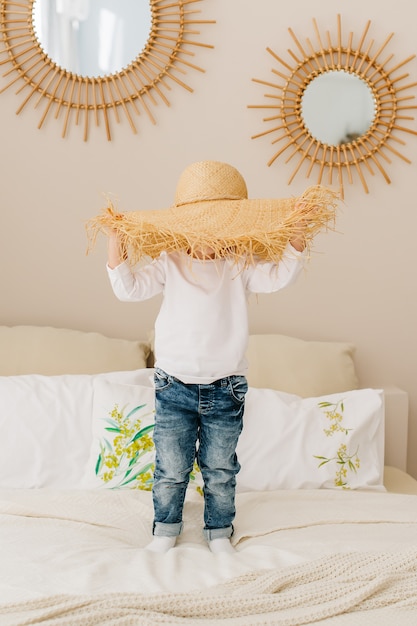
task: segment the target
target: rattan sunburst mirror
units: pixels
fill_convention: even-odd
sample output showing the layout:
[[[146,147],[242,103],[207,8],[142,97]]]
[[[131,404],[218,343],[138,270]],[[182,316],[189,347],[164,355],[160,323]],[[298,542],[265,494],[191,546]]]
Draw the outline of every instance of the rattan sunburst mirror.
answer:
[[[83,16],[89,13],[89,0],[75,2],[63,0],[0,0],[0,24],[3,46],[0,64],[10,66],[3,74],[3,78],[13,77],[10,81],[0,89],[0,94],[15,84],[19,85],[16,94],[24,93],[24,99],[17,110],[19,114],[30,100],[35,106],[44,105],[38,127],[42,127],[47,117],[53,115],[62,120],[62,136],[66,137],[71,122],[83,127],[83,138],[87,141],[92,123],[105,129],[108,141],[112,138],[111,123],[120,121],[120,113],[125,115],[133,132],[137,134],[136,117],[142,113],[155,125],[154,107],[161,102],[169,106],[170,102],[167,96],[172,87],[179,86],[191,92],[192,88],[183,79],[188,70],[205,71],[193,62],[194,52],[198,47],[213,48],[213,46],[199,41],[198,25],[213,24],[214,20],[199,19],[201,11],[195,8],[202,0],[134,0],[136,4],[146,4],[149,15],[149,31],[143,47],[120,70],[102,75],[85,75],[62,66],[46,53],[34,25],[35,3],[47,2],[47,11],[55,3],[57,12],[74,11],[74,5]],[[112,10],[114,12],[119,4],[115,0]],[[104,3],[108,14],[109,3]],[[107,14],[107,30],[110,18]]]
[[[387,183],[391,182],[386,170],[392,156],[411,162],[397,146],[405,145],[403,134],[417,135],[416,131],[406,125],[415,118],[409,113],[417,107],[413,103],[415,96],[410,90],[417,86],[417,82],[410,82],[408,73],[403,73],[404,66],[416,57],[412,55],[400,62],[394,62],[392,53],[382,56],[393,36],[392,32],[379,47],[369,36],[371,21],[367,22],[356,44],[352,31],[344,38],[341,16],[337,14],[337,36],[327,31],[321,35],[316,19],[313,23],[317,46],[307,37],[304,46],[292,30],[288,29],[297,51],[288,50],[290,61],[284,60],[269,47],[267,49],[277,65],[272,68],[274,82],[254,78],[253,81],[272,89],[272,93],[264,93],[264,104],[249,105],[249,108],[269,110],[271,114],[263,119],[269,128],[251,138],[270,137],[275,150],[268,162],[269,167],[283,154],[287,152],[286,164],[294,157],[298,158],[287,184],[292,182],[297,173],[304,170],[308,178],[314,169],[317,173],[318,184],[339,184],[342,198],[345,177],[351,184],[357,176],[367,194],[369,189],[364,175],[379,172]],[[325,134],[332,124],[331,115],[339,118],[344,107],[349,116],[333,136]],[[365,126],[358,125],[354,118],[359,108],[365,111]],[[347,83],[346,88],[353,93],[352,99],[347,105],[341,83]],[[318,92],[322,92],[327,89],[324,103],[315,99]],[[331,92],[329,84],[318,87],[320,80],[332,82]],[[323,116],[322,124],[316,122],[318,111]]]

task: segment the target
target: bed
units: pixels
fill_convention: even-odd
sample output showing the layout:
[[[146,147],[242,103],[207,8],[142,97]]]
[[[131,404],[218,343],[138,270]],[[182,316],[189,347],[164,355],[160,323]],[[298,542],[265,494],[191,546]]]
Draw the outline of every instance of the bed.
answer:
[[[252,335],[248,346],[249,387],[244,428],[238,448],[242,469],[238,477],[234,554],[211,554],[202,537],[202,486],[198,466],[192,471],[184,512],[184,530],[175,548],[162,555],[144,550],[151,537],[152,512],[151,489],[152,482],[153,368],[151,339],[129,341],[76,330],[29,326],[0,326],[0,423],[3,443],[0,459],[0,626],[47,625],[155,625],[160,624],[245,625],[409,625],[417,623],[417,481],[406,472],[408,415],[408,393],[396,387],[376,389],[362,388],[355,371],[354,346],[343,342],[308,341],[282,335]]]

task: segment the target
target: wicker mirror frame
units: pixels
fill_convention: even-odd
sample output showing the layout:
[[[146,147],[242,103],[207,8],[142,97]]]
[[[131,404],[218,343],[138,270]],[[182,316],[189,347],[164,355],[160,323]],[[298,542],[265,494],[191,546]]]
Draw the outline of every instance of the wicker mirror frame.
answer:
[[[18,115],[30,100],[35,99],[35,109],[42,101],[45,105],[38,127],[42,127],[48,115],[54,114],[55,118],[63,117],[62,137],[66,137],[71,121],[83,126],[83,139],[87,141],[92,119],[98,127],[102,118],[107,138],[111,140],[111,117],[120,122],[119,112],[123,111],[133,132],[137,133],[134,116],[144,112],[152,124],[156,123],[152,110],[160,101],[170,106],[166,91],[170,91],[172,85],[178,85],[190,92],[194,90],[181,78],[189,69],[204,72],[202,68],[191,62],[196,47],[214,48],[213,46],[197,41],[201,31],[194,29],[197,25],[212,24],[216,21],[198,19],[199,10],[195,10],[192,6],[204,0],[150,0],[152,21],[149,37],[143,49],[129,66],[116,73],[100,77],[79,76],[59,66],[44,52],[33,28],[33,5],[36,0],[0,0],[0,27],[3,43],[2,55],[7,57],[0,59],[0,65],[12,65],[2,76],[14,75],[12,80],[1,89],[0,94],[16,83],[20,84],[17,94],[25,90],[26,97],[17,110]]]
[[[282,80],[282,84],[254,78],[253,81],[273,89],[273,93],[264,93],[266,103],[248,106],[252,108],[270,110],[272,114],[262,120],[268,124],[268,129],[251,137],[255,139],[269,135],[273,138],[271,144],[281,144],[267,163],[269,167],[288,149],[287,163],[297,154],[298,161],[288,181],[289,185],[302,167],[306,168],[306,176],[309,177],[313,169],[318,170],[317,177],[318,183],[332,185],[335,171],[342,198],[344,194],[344,176],[352,183],[356,172],[366,193],[370,192],[365,177],[365,173],[375,174],[375,169],[380,172],[387,183],[391,182],[385,168],[385,163],[391,163],[391,154],[410,164],[409,159],[393,146],[406,144],[400,136],[404,133],[417,135],[417,131],[402,125],[415,118],[404,113],[417,108],[411,102],[416,97],[408,91],[417,86],[416,82],[403,84],[410,74],[397,72],[413,59],[415,54],[389,68],[394,55],[390,54],[382,61],[380,57],[395,33],[390,34],[378,49],[373,51],[375,42],[367,36],[372,21],[367,22],[357,45],[353,43],[353,32],[348,33],[347,42],[343,41],[341,16],[337,14],[337,39],[332,38],[328,30],[323,37],[314,18],[313,24],[318,46],[314,47],[310,39],[306,37],[306,46],[302,45],[292,30],[288,29],[298,51],[287,50],[292,60],[287,62],[268,47],[267,50],[278,64],[278,68],[272,67],[272,73]],[[349,143],[338,145],[327,145],[311,135],[301,115],[301,105],[304,91],[314,78],[327,71],[343,70],[359,77],[369,86],[375,101],[375,117],[367,132]]]

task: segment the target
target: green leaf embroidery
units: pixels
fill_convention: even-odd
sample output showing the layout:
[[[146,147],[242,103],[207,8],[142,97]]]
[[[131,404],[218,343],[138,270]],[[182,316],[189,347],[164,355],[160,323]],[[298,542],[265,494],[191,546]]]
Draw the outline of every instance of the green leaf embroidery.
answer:
[[[128,484],[137,479],[137,478],[150,470],[152,470],[153,472],[154,465],[153,463],[149,463],[146,465],[133,475],[127,480],[126,480],[119,486],[124,486]]]
[[[145,427],[135,434],[132,440],[133,441],[135,441],[140,438],[149,433],[153,430],[154,426],[153,424]]]
[[[97,476],[100,472],[103,464],[103,455],[101,452],[98,457],[97,462],[95,468],[95,473]]]
[[[126,419],[130,419],[131,415],[132,416],[146,406],[146,404],[143,404],[136,407],[135,407],[127,414]]]

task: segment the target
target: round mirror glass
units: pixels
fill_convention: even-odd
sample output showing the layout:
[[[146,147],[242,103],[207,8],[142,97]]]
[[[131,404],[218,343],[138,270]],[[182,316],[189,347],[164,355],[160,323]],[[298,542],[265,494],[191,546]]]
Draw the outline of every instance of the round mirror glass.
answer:
[[[301,102],[301,114],[305,125],[312,136],[317,140],[325,144],[336,146],[351,142],[366,133],[371,126],[375,117],[376,105],[372,91],[366,82],[356,75],[342,70],[332,70],[323,73],[312,80],[305,89]]]
[[[35,0],[32,13],[34,31],[43,50],[49,57],[62,68],[80,76],[97,77],[117,73],[132,62],[142,51],[148,40],[151,31],[152,21],[150,0]]]

